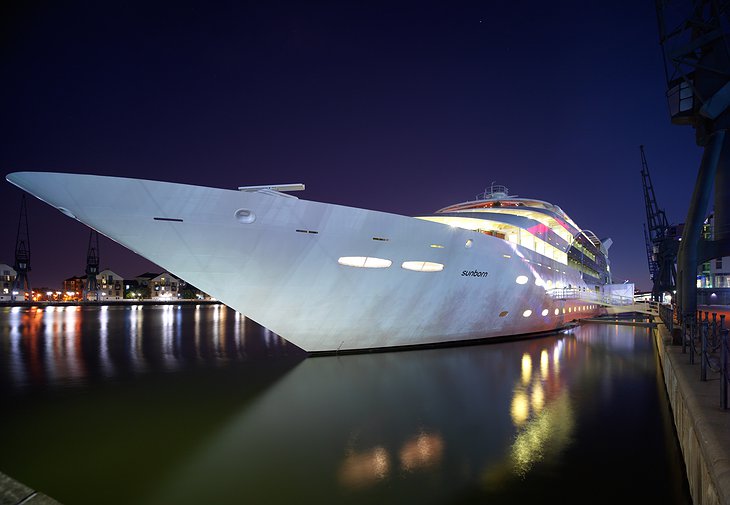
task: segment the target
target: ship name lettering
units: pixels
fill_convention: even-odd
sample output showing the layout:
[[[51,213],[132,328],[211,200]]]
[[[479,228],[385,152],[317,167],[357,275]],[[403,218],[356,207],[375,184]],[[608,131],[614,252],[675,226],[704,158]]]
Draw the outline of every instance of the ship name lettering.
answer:
[[[489,276],[487,271],[469,270],[462,270],[461,276],[470,277],[485,277]]]

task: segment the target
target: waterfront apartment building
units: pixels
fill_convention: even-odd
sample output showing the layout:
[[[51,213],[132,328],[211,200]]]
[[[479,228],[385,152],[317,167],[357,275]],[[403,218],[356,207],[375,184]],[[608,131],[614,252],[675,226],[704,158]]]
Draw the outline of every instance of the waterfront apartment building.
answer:
[[[110,300],[123,300],[125,296],[125,286],[124,279],[119,275],[109,269],[104,269],[96,276],[99,289],[99,300],[105,301]]]
[[[702,264],[698,268],[697,278],[698,298],[698,303],[702,305],[730,305],[730,256],[712,259]],[[712,240],[714,227],[714,215],[710,215],[705,221],[704,228],[704,235],[706,239]]]
[[[147,272],[136,277],[133,282],[128,283],[129,287],[127,289],[134,293],[136,297],[153,300],[165,300],[176,299],[180,297],[181,287],[184,283],[168,272],[156,273]]]
[[[180,280],[172,275],[168,272],[164,272],[150,280],[150,298],[154,300],[158,299],[177,299],[180,292]]]
[[[2,263],[0,266],[0,301],[12,301],[12,285],[17,273],[10,265]]]
[[[63,280],[63,296],[65,300],[72,301],[77,301],[82,299],[86,278],[85,276],[74,276]]]

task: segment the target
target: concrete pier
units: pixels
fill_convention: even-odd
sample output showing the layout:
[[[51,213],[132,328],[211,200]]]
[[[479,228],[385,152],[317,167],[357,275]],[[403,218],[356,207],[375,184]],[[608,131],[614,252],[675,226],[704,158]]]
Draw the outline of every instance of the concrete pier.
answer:
[[[57,501],[22,484],[0,472],[0,505],[61,505]]]
[[[672,411],[674,421],[684,460],[692,498],[695,505],[730,505],[730,410],[726,411],[720,407],[720,378],[714,373],[714,378],[704,382],[700,380],[700,367],[698,359],[694,365],[689,364],[689,354],[683,354],[681,346],[673,346],[671,337],[665,325],[660,324],[653,332],[663,372],[664,380]]]

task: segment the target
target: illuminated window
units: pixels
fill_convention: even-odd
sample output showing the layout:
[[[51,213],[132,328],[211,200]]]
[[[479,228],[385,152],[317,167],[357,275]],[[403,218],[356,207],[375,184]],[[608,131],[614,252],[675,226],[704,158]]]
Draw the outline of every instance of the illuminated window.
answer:
[[[562,314],[565,314],[565,308],[562,309]]]
[[[528,281],[528,277],[524,275],[521,275],[516,278],[516,283],[519,284],[523,285],[527,283]]]
[[[554,315],[558,315],[559,314],[559,310],[557,307],[554,311]]]
[[[522,313],[522,316],[526,318],[531,316],[532,312],[529,308]]]
[[[541,314],[543,316],[547,316],[549,312],[548,309],[544,309]]]
[[[430,272],[437,272],[443,270],[444,265],[440,263],[419,261],[404,261],[401,266],[404,269],[415,271]]]
[[[365,268],[386,268],[391,267],[392,261],[385,259],[373,257],[352,256],[350,257],[341,257],[338,259],[338,263],[345,266]]]
[[[433,248],[444,248],[444,246],[439,244],[431,244],[430,247]]]
[[[471,248],[473,244],[473,241],[470,239],[468,239],[465,244],[465,248]]]

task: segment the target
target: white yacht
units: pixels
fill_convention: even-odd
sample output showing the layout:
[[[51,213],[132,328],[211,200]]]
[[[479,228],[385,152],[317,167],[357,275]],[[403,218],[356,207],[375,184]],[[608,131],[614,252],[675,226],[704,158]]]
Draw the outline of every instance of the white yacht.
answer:
[[[494,185],[475,199],[443,208],[431,215],[412,217],[299,199],[287,193],[303,185],[249,186],[232,190],[128,178],[41,172],[17,172],[6,176],[8,181],[183,279],[310,353],[345,352],[469,341],[556,331],[576,320],[604,312],[597,295],[611,282],[607,251],[611,239],[601,242],[592,232],[579,228],[559,207],[543,201],[509,195],[506,188]]]

